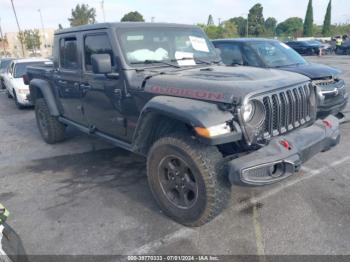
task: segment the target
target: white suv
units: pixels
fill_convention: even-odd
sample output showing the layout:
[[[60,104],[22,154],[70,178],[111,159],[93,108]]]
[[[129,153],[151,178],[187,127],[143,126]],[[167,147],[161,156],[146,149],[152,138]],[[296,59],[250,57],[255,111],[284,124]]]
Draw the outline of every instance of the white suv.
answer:
[[[38,65],[51,65],[52,63],[50,60],[41,58],[30,58],[26,59],[18,59],[12,61],[3,77],[3,82],[7,91],[8,97],[14,99],[16,106],[20,109],[24,107],[24,106],[28,106],[33,105],[28,98],[29,93],[29,86],[24,84],[22,76],[26,74],[26,70],[27,66]]]

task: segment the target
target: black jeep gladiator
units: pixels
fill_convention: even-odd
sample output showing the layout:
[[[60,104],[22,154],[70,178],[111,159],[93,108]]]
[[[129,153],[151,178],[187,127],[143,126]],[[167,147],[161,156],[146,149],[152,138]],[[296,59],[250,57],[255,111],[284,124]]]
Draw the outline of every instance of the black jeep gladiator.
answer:
[[[338,120],[332,116],[322,120],[316,120],[317,96],[315,87],[307,77],[290,72],[276,70],[244,67],[226,67],[220,62],[219,55],[202,30],[194,26],[170,24],[142,23],[105,23],[70,28],[59,31],[55,34],[52,68],[36,67],[28,68],[25,82],[30,85],[30,96],[35,105],[35,110],[38,127],[45,142],[52,144],[64,140],[65,126],[73,126],[84,132],[101,137],[120,147],[147,157],[147,175],[151,190],[161,209],[176,221],[188,226],[200,226],[217,216],[230,198],[231,184],[250,185],[264,185],[279,181],[298,171],[303,163],[319,152],[325,151],[336,145],[340,138]]]

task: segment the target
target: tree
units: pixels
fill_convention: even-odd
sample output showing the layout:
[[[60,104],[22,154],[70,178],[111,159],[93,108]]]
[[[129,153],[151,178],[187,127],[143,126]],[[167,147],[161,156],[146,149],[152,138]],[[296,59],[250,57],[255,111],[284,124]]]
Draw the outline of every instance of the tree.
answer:
[[[263,8],[261,4],[260,3],[256,3],[249,11],[248,17],[249,25],[249,34],[256,36],[262,35],[264,33],[265,29],[263,13]]]
[[[207,26],[214,25],[214,21],[212,15],[210,14],[208,18],[207,25]]]
[[[27,50],[31,50],[33,54],[36,54],[36,51],[41,48],[39,47],[41,46],[40,35],[39,30],[35,29],[36,30],[26,30],[22,32],[22,31],[18,33],[18,38],[25,46]]]
[[[313,11],[312,0],[309,0],[308,4],[305,18],[304,23],[304,28],[303,26],[304,31],[303,35],[306,36],[313,36]]]
[[[302,34],[303,28],[303,21],[301,18],[297,17],[291,17],[282,22],[277,25],[276,30],[277,35],[283,35],[288,36],[292,35],[295,37],[299,36]]]
[[[274,35],[275,33],[277,22],[276,18],[270,17],[265,20],[265,28],[267,33],[271,35]]]
[[[237,32],[239,35],[239,36],[243,37],[247,35],[247,19],[246,19],[241,16],[240,17],[236,17],[229,19],[230,22],[235,24],[236,26]]]
[[[330,0],[328,4],[326,14],[324,20],[322,31],[322,35],[325,36],[330,36],[331,34],[331,15],[332,1]]]
[[[88,24],[92,24],[96,22],[95,18],[96,16],[96,12],[95,8],[90,8],[89,5],[85,4],[80,5],[79,3],[75,8],[76,9],[72,9],[71,14],[71,18],[68,19],[72,27],[75,26],[83,25]]]
[[[218,25],[212,25],[198,24],[199,27],[201,27],[210,39],[229,38],[231,38],[237,36],[237,30],[236,26],[233,22],[227,21],[226,21]]]
[[[121,22],[144,22],[144,18],[143,17],[138,11],[133,11],[135,12],[130,12],[124,15],[122,19],[121,18]]]

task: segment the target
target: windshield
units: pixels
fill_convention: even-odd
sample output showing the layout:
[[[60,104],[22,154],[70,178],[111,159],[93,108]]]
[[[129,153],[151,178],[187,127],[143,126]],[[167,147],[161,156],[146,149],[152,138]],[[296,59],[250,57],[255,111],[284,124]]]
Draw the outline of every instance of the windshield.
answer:
[[[251,42],[247,44],[258,54],[265,64],[266,66],[271,67],[280,67],[301,64],[306,64],[307,62],[295,51],[290,47],[282,42],[274,41],[261,41],[257,42]]]
[[[0,70],[3,71],[6,69],[11,62],[13,60],[7,59],[9,60],[2,60],[0,63]]]
[[[314,40],[310,40],[308,41],[305,42],[311,45],[321,45],[321,42]]]
[[[179,66],[185,66],[208,62],[217,62],[219,59],[214,47],[203,32],[198,28],[155,27],[150,28],[121,28],[117,29],[118,35],[125,58],[128,64],[133,66],[138,65],[145,66],[145,64],[156,63],[162,63],[169,66],[169,62],[173,63]]]
[[[27,66],[45,65],[50,64],[52,63],[48,61],[41,61],[39,62],[34,62],[18,63],[16,64],[14,74],[14,78],[19,78],[26,74],[26,70]]]

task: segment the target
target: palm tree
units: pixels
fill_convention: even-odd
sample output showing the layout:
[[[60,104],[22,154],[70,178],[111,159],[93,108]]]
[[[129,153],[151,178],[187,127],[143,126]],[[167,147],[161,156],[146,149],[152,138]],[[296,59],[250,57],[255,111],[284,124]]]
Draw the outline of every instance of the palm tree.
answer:
[[[86,24],[91,24],[96,22],[95,18],[96,16],[96,12],[95,8],[90,8],[89,5],[85,4],[80,5],[79,3],[75,8],[76,9],[72,9],[72,13],[71,18],[68,19],[72,27]]]

